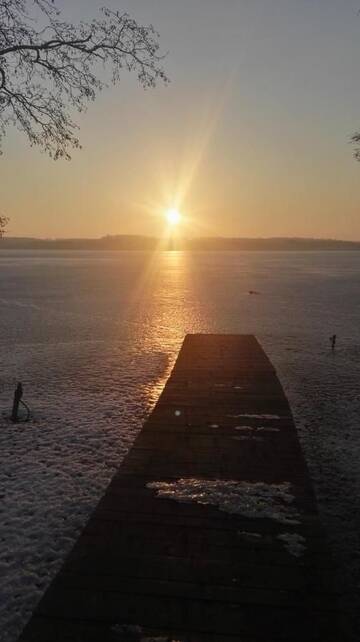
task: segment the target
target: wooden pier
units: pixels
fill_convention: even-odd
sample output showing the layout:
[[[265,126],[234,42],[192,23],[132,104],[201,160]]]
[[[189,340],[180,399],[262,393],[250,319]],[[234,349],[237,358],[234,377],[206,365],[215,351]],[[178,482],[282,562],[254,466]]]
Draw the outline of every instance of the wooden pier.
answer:
[[[172,373],[158,402],[60,572],[44,596],[21,637],[21,642],[147,642],[154,639],[158,642],[341,642],[336,628],[331,564],[318,516],[312,487],[288,403],[271,363],[254,337],[238,335],[187,335]]]

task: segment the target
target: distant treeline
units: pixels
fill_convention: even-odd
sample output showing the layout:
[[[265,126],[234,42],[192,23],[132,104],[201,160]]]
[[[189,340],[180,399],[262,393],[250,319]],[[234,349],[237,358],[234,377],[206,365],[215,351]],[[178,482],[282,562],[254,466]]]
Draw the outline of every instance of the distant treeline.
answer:
[[[5,237],[0,242],[0,251],[8,249],[39,250],[43,249],[52,250],[139,250],[172,249],[195,251],[289,251],[350,250],[360,250],[360,242],[355,242],[327,239],[295,238],[222,238],[217,237],[186,239],[172,239],[165,241],[153,237],[132,235],[121,235],[117,236],[107,236],[96,239],[46,239]]]

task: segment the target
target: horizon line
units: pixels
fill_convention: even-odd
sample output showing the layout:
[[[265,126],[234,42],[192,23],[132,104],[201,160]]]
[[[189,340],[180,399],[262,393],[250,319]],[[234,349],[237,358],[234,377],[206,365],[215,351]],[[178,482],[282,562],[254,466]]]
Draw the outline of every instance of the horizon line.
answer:
[[[216,240],[257,241],[309,241],[341,243],[360,243],[360,239],[351,240],[332,237],[301,236],[227,236],[211,235],[209,236],[178,237],[179,240],[186,242],[206,240]],[[54,242],[63,241],[98,241],[107,239],[136,238],[141,239],[158,240],[162,237],[145,234],[137,234],[106,234],[102,236],[49,236],[45,237],[39,236],[12,236],[5,234],[0,241],[13,240],[24,240]]]

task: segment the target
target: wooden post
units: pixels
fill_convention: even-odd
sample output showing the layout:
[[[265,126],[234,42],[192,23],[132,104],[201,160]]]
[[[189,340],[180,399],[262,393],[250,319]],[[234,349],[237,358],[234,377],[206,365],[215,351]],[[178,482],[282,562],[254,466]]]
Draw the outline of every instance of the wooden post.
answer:
[[[19,382],[16,388],[14,395],[13,405],[11,419],[15,424],[18,420],[18,412],[19,404],[21,400],[23,393],[23,391],[22,384]]]

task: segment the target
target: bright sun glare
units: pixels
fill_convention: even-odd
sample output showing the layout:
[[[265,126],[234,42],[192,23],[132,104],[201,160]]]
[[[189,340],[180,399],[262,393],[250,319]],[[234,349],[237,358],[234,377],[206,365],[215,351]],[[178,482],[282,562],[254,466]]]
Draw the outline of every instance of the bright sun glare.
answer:
[[[173,208],[169,208],[166,212],[166,218],[168,223],[173,226],[178,225],[181,219],[181,215],[179,211],[177,209]]]

